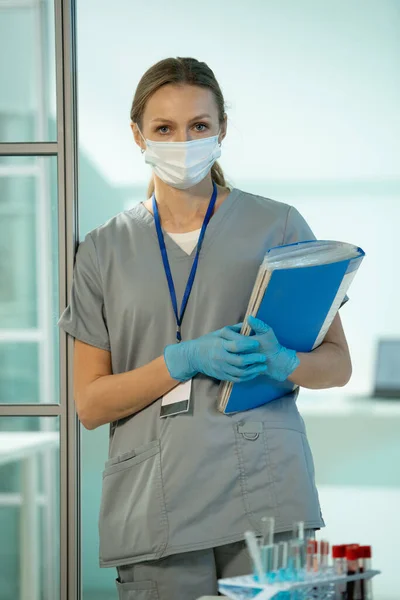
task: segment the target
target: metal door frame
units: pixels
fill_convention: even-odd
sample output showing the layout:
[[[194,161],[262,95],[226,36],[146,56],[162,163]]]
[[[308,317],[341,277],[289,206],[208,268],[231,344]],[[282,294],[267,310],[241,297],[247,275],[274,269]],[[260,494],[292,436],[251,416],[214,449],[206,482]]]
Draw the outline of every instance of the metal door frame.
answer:
[[[78,237],[78,183],[77,93],[76,70],[76,11],[75,0],[54,0],[55,29],[56,77],[57,134],[56,142],[0,143],[0,156],[55,156],[57,160],[58,235],[59,299],[60,314],[66,305],[72,278],[74,256]],[[0,404],[0,416],[16,416],[59,417],[60,427],[60,600],[81,600],[80,509],[80,450],[79,427],[72,394],[72,362],[73,340],[60,331],[59,359],[60,363],[60,404]],[[41,0],[10,0],[6,3],[10,8],[34,3]]]

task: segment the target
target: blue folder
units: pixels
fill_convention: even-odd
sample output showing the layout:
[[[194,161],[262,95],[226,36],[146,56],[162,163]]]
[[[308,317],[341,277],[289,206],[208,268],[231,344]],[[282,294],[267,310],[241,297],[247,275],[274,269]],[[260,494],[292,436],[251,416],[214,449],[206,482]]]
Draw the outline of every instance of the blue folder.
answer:
[[[310,242],[301,242],[280,247],[279,250],[295,246],[301,250],[301,244],[307,244],[314,252],[314,263],[317,259],[318,246],[313,246],[313,242],[317,243],[323,252],[327,244],[337,244],[342,250],[348,248],[350,257],[332,262],[303,266],[301,259],[299,266],[288,268],[270,268],[270,277],[257,312],[248,310],[247,314],[252,314],[271,326],[277,338],[282,345],[300,352],[308,352],[321,343],[324,335],[341,305],[346,299],[346,292],[365,254],[361,248],[340,242],[320,241],[315,240]],[[233,384],[226,382],[221,384],[219,409],[226,414],[252,409],[292,392],[296,387],[291,381],[279,382],[263,375],[247,382]],[[279,248],[272,248],[269,252]]]

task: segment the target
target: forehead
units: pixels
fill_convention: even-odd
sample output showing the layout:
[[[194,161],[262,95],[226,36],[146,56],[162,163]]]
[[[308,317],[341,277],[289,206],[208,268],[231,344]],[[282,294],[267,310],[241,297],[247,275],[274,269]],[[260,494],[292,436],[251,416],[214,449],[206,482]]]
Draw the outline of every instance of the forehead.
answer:
[[[150,120],[158,117],[175,120],[182,120],[191,118],[201,114],[208,113],[212,117],[218,118],[218,111],[215,99],[213,93],[210,89],[192,85],[186,85],[166,84],[157,90],[148,100],[143,115],[143,120]]]

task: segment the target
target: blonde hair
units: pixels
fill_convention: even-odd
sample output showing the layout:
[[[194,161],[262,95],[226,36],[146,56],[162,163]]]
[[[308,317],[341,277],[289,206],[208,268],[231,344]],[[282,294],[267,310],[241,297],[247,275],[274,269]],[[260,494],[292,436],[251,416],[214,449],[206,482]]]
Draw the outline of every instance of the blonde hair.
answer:
[[[130,113],[130,118],[133,123],[137,123],[140,129],[142,128],[142,119],[146,104],[149,99],[158,89],[167,84],[185,84],[197,86],[210,89],[214,95],[218,110],[219,122],[221,126],[224,120],[225,108],[225,104],[222,92],[213,72],[206,63],[197,60],[193,58],[168,58],[160,61],[147,70],[141,79],[138,85],[134,96]],[[211,176],[213,181],[218,185],[225,187],[227,186],[222,168],[216,161],[211,169]],[[154,181],[152,177],[148,189],[148,198],[154,193]]]

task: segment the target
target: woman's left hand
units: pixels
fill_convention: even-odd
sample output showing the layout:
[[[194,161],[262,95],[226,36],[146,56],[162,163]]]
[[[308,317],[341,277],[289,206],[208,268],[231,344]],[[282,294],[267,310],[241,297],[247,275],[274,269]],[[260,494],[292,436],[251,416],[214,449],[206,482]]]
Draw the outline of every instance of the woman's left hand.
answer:
[[[248,323],[255,333],[252,337],[256,339],[260,344],[259,353],[263,353],[266,357],[267,361],[267,375],[276,380],[281,382],[285,381],[298,366],[300,362],[295,350],[288,349],[279,343],[272,328],[267,324],[261,320],[251,316],[248,316]]]

